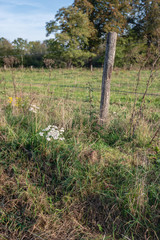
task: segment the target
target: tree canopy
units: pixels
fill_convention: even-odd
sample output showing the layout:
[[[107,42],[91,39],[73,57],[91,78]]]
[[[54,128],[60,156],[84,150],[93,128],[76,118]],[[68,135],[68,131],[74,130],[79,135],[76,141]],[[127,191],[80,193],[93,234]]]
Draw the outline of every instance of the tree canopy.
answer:
[[[93,26],[90,22],[86,13],[83,13],[82,10],[81,10],[76,7],[71,6],[67,8],[61,8],[56,15],[54,21],[51,21],[46,24],[47,35],[50,35],[51,33],[55,33],[55,37],[54,40],[49,41],[50,50],[57,58],[61,58],[66,61],[69,66],[73,63],[75,64],[79,63],[83,64],[86,58],[87,59],[94,54],[92,54],[88,49],[87,47],[89,43],[89,39],[92,35],[94,31],[95,31]]]
[[[54,66],[69,67],[72,65],[79,66],[88,65],[93,62],[97,66],[102,66],[104,59],[106,36],[107,32],[114,31],[118,33],[118,38],[115,64],[119,67],[127,67],[130,65],[138,65],[140,61],[146,57],[150,58],[152,63],[152,55],[159,54],[160,48],[160,0],[73,0],[73,5],[59,9],[53,20],[48,21],[46,24],[46,28],[47,36],[50,36],[50,39],[43,42],[35,41],[27,42],[27,40],[21,38],[17,38],[11,43],[6,39],[2,37],[0,39],[0,65],[4,64],[3,58],[9,56],[14,56],[18,58],[19,62],[17,65],[32,66],[38,67],[45,66],[44,59],[52,59],[54,63]]]
[[[120,34],[122,34],[127,27],[127,20],[128,14],[131,8],[130,1],[128,0],[114,0],[110,1],[102,0],[75,0],[73,4],[73,6],[75,6],[82,10],[85,14],[86,13],[91,24],[93,24],[95,30],[94,33],[94,37],[89,39],[90,43],[90,49],[93,51],[97,50],[98,46],[99,46],[100,42],[104,41],[107,32],[114,31]]]
[[[51,52],[54,52],[54,55],[59,52],[59,56],[63,56],[63,60],[66,58],[72,62],[77,58],[79,58],[77,49],[78,51],[79,49],[82,57],[83,54],[89,57],[89,52],[95,54],[97,59],[104,59],[100,57],[104,55],[106,34],[111,31],[114,31],[118,33],[118,42],[116,60],[121,67],[125,62],[131,62],[131,64],[138,62],[137,58],[138,54],[143,54],[148,51],[147,46],[148,48],[152,45],[156,46],[159,44],[160,24],[160,0],[149,1],[149,0],[99,0],[74,0],[73,4],[67,8],[61,8],[57,13],[54,21],[52,20],[46,24],[47,36],[55,32],[55,39],[51,40],[52,44]],[[123,59],[120,64],[120,54]]]

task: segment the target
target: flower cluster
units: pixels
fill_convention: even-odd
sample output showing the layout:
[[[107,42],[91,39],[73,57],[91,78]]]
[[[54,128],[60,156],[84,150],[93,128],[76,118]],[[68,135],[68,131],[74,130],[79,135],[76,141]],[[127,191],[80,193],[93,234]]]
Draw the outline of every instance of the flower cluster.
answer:
[[[29,111],[34,112],[32,113],[37,113],[37,112],[39,109],[40,108],[35,105],[31,105],[29,109]]]
[[[13,98],[11,97],[9,97],[8,100],[9,103],[11,104],[13,100]]]
[[[43,131],[38,134],[41,136],[45,136],[47,140],[47,141],[51,141],[52,139],[56,140],[60,140],[62,141],[66,139],[62,136],[64,131],[64,128],[62,128],[58,129],[58,127],[54,125],[49,125],[48,127],[42,130]]]
[[[20,97],[16,97],[16,102],[15,106],[19,108],[23,106],[22,102],[22,98]]]

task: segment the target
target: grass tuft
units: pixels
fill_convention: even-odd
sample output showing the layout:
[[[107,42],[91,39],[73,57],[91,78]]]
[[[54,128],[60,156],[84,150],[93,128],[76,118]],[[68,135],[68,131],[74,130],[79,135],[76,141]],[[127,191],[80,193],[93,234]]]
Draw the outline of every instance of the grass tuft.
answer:
[[[18,100],[18,106],[15,100],[8,102],[8,97],[4,97],[1,102],[0,117],[0,239],[53,240],[65,239],[84,240],[102,240],[149,239],[158,240],[160,235],[160,141],[158,129],[160,117],[160,113],[157,107],[158,101],[155,99],[147,101],[142,116],[136,115],[132,123],[130,122],[133,103],[133,97],[123,95],[118,99],[117,95],[111,95],[110,118],[110,123],[103,127],[99,125],[97,107],[95,99],[94,90],[88,95],[79,90],[76,94],[80,97],[85,96],[85,102],[70,99],[69,94],[63,98],[58,96],[58,90],[52,93],[41,86],[38,87],[39,94],[46,94],[45,97],[37,97],[34,87],[31,92],[27,94],[27,87]],[[54,140],[48,141],[45,137],[38,134],[49,125],[56,125],[59,129],[64,127],[64,140]],[[68,79],[71,73],[67,70],[62,74],[67,81],[74,86],[73,79]],[[34,104],[38,107],[36,112],[30,111],[30,107]],[[134,135],[131,134],[131,127],[137,122]],[[38,80],[38,74],[33,71],[34,77],[33,84]],[[136,107],[140,107],[140,99]]]

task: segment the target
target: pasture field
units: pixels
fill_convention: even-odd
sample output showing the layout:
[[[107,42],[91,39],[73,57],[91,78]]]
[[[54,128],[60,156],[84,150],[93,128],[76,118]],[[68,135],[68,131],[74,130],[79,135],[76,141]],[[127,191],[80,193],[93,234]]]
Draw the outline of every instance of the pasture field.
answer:
[[[102,76],[102,69],[95,69],[92,73],[88,70],[84,69],[75,69],[71,70],[57,69],[53,69],[52,71],[41,69],[35,70],[21,70],[5,71],[1,70],[0,75],[2,81],[1,88],[1,93],[3,93],[4,87],[7,94],[13,95],[14,88],[13,87],[13,77],[15,82],[17,91],[20,95],[24,93],[28,94],[29,93],[40,95],[40,97],[44,97],[49,94],[53,97],[61,98],[65,98],[85,101],[88,96],[88,89],[92,88],[94,95],[94,100],[99,104],[101,88]],[[138,71],[132,71],[118,70],[113,72],[111,88],[112,93],[111,96],[111,101],[116,97],[121,101],[126,95],[132,99],[133,94],[135,90],[136,85],[138,76]],[[155,78],[148,90],[148,94],[155,94],[160,95],[160,72],[155,72]],[[150,75],[150,70],[146,70],[141,72],[141,76],[140,83],[138,89],[139,94],[143,93]]]
[[[138,71],[114,70],[112,77],[109,122],[103,126],[99,125],[99,112],[102,75],[102,69],[96,69],[92,72],[86,69],[54,69],[50,70],[42,69],[16,69],[6,70],[0,69],[0,239],[9,240],[93,240],[160,240],[160,71],[152,72],[148,70],[142,70],[138,80]],[[137,94],[134,93],[138,82]]]

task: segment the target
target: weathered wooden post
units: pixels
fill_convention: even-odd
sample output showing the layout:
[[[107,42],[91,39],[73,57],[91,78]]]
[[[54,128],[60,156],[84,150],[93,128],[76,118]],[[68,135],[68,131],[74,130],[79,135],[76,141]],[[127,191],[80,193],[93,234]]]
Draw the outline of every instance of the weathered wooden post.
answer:
[[[115,56],[116,49],[117,33],[115,32],[109,32],[107,36],[107,41],[105,58],[104,63],[103,73],[102,82],[101,94],[100,113],[100,124],[104,124],[108,119],[109,106],[110,96],[110,90],[111,76],[113,68]]]

